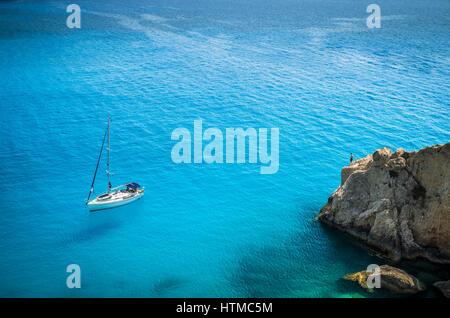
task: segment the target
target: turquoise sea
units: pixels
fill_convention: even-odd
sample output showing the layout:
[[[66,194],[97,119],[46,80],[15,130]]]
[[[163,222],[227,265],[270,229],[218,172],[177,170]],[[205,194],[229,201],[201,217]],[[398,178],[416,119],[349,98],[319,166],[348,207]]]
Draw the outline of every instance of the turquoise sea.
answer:
[[[229,0],[75,1],[81,8],[81,29],[68,29],[66,6],[74,1],[0,1],[0,293],[2,297],[384,297],[381,292],[367,293],[353,283],[339,280],[344,274],[365,269],[368,265],[385,263],[336,232],[314,221],[317,213],[340,182],[340,169],[349,162],[350,151],[359,159],[381,147],[415,149],[450,141],[450,2],[446,0],[379,0],[382,20],[379,30],[366,27],[368,0]],[[202,119],[204,127],[280,128],[279,172],[269,175],[259,174],[260,164],[176,164],[171,161],[172,131],[179,126],[193,131],[193,120]],[[108,115],[111,119],[111,166],[113,187],[132,180],[146,187],[144,199],[121,208],[90,214],[85,205]],[[77,263],[81,268],[81,289],[66,288],[66,266]],[[106,189],[105,163],[102,159],[95,187],[97,195]]]

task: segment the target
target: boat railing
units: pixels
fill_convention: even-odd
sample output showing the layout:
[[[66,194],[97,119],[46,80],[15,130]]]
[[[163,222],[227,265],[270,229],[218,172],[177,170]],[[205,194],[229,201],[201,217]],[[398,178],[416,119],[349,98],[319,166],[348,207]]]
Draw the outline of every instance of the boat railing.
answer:
[[[126,184],[121,185],[113,188],[109,190],[112,191],[118,189],[127,185],[128,184],[130,183],[126,183]]]

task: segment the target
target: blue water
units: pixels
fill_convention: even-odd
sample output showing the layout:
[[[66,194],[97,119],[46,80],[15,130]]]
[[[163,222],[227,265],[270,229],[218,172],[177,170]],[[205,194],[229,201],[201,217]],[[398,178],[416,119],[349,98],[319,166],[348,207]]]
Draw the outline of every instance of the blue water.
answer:
[[[366,293],[353,284],[339,279],[343,274],[364,269],[370,263],[384,263],[336,233],[313,219],[340,182],[340,168],[348,163],[349,152],[360,158],[383,146],[411,150],[450,141],[450,2],[443,0],[376,1],[381,6],[382,28],[368,29],[365,22],[367,1],[345,0],[278,0],[75,1],[82,9],[81,29],[66,28],[66,2],[48,1],[0,2],[0,212],[0,296],[5,297],[310,297],[377,297],[381,293]],[[179,126],[193,130],[193,120],[203,119],[203,127],[280,128],[280,170],[274,175],[260,175],[258,164],[176,164],[171,161],[172,131]],[[112,185],[134,181],[146,186],[144,199],[121,208],[90,214],[85,205],[108,115],[112,117],[111,144]],[[81,265],[82,289],[66,288],[66,266],[73,263]],[[103,159],[96,183],[97,195],[106,189],[105,163]]]

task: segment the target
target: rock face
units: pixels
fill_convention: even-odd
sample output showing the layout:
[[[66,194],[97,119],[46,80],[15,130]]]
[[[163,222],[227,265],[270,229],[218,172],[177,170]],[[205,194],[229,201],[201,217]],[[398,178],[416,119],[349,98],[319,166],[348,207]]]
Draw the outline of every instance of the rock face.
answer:
[[[441,291],[441,292],[445,297],[450,298],[450,281],[440,281],[435,283],[432,285]]]
[[[387,265],[381,265],[380,268],[380,287],[391,291],[396,293],[407,294],[414,294],[425,290],[426,288],[424,284],[415,277],[411,275],[400,269]],[[372,272],[362,271],[355,273],[346,275],[342,278],[344,279],[358,282],[360,286],[367,289],[367,279]]]
[[[418,151],[408,152],[401,148],[391,154],[391,150],[387,148],[378,149],[374,153],[343,168],[341,174],[341,184],[328,199],[328,203],[322,208],[318,216],[319,221],[335,227],[363,241],[372,248],[394,261],[422,257],[436,263],[450,264],[450,143],[425,148]]]

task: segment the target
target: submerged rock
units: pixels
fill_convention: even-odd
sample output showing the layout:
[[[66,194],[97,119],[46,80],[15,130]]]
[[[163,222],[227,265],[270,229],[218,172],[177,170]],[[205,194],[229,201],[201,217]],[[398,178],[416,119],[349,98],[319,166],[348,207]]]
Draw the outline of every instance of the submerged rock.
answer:
[[[450,281],[440,281],[433,284],[433,286],[437,288],[445,297],[450,298]]]
[[[391,149],[382,148],[362,159],[355,161],[341,170],[341,185],[336,189],[318,215],[320,221],[358,238],[374,249],[392,260],[423,258],[436,263],[450,264],[450,143],[429,147],[411,153],[400,148],[391,155]]]
[[[385,289],[396,293],[407,294],[414,294],[425,290],[426,288],[424,284],[419,280],[415,277],[400,269],[387,265],[381,265],[380,268],[380,287]],[[345,275],[343,279],[354,281],[358,282],[361,287],[368,289],[367,279],[371,273],[364,270],[360,272]]]

